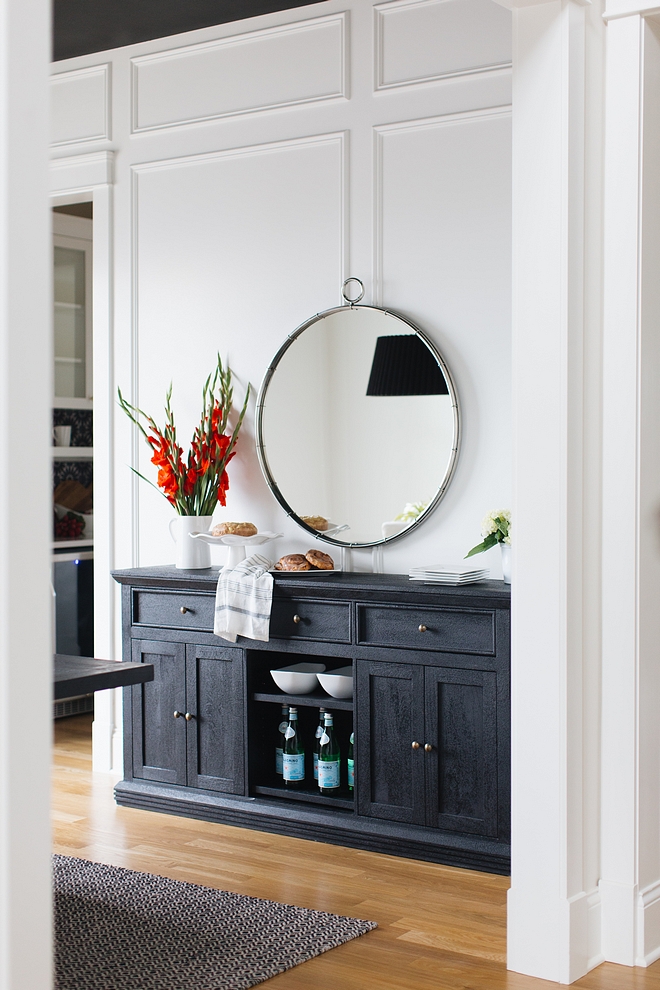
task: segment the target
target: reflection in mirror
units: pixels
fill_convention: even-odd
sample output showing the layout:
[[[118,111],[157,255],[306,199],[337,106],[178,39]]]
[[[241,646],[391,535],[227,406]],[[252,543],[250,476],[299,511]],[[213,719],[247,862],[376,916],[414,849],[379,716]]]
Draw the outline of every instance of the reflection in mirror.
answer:
[[[272,489],[285,508],[299,516],[322,516],[340,529],[330,529],[325,536],[339,544],[364,545],[382,542],[414,521],[389,526],[410,502],[432,507],[443,493],[453,471],[458,443],[458,419],[455,392],[445,367],[424,336],[401,317],[373,307],[346,307],[330,311],[309,322],[282,348],[266,376],[259,401],[258,442],[262,465]]]

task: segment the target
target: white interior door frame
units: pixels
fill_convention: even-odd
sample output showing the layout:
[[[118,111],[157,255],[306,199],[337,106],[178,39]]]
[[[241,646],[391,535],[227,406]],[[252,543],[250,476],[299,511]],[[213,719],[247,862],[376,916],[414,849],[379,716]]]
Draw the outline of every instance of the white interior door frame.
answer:
[[[4,990],[47,989],[52,985],[52,906],[50,805],[50,774],[52,727],[52,659],[50,561],[52,533],[52,453],[52,256],[48,195],[48,71],[50,51],[50,4],[43,0],[0,0],[0,63],[3,69],[0,90],[0,458],[7,467],[0,481],[0,985]]]
[[[603,919],[603,952],[607,960],[627,965],[647,966],[660,957],[660,736],[657,713],[660,702],[660,673],[658,669],[660,554],[658,547],[658,504],[660,500],[660,460],[657,453],[660,430],[660,406],[657,383],[660,376],[660,278],[660,22],[656,9],[618,1],[607,5],[607,103],[605,161],[604,285],[603,672],[602,729],[602,870],[600,884]]]
[[[606,32],[597,7],[569,0],[502,0],[513,12],[513,343],[514,526],[512,604],[512,883],[508,900],[508,968],[536,977],[569,984],[601,962],[598,842],[599,838],[600,500],[600,446],[601,248],[602,86],[597,85]]]
[[[117,601],[116,585],[110,575],[114,565],[113,456],[113,408],[114,400],[113,349],[112,208],[114,156],[112,152],[98,152],[52,160],[51,165],[51,193],[53,206],[91,201],[93,205],[93,376],[94,444],[94,607],[95,655],[105,659],[120,659],[120,636],[116,627]],[[121,725],[121,691],[97,692],[92,736],[93,770],[122,772]]]

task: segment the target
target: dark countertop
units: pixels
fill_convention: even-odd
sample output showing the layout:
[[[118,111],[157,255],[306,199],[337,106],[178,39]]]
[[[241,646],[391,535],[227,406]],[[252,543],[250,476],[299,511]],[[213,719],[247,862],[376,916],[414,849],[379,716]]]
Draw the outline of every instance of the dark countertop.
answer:
[[[289,598],[297,587],[308,596],[311,588],[322,598],[343,597],[342,593],[364,591],[370,598],[377,594],[387,601],[393,594],[400,601],[402,594],[426,601],[433,599],[436,604],[458,605],[465,604],[503,608],[510,608],[510,586],[502,581],[489,580],[461,586],[429,585],[411,581],[406,574],[379,574],[335,571],[309,576],[307,571],[294,577],[285,573],[274,573],[275,595],[279,592]],[[161,566],[133,568],[113,571],[112,576],[120,584],[146,587],[215,592],[220,567],[201,569],[179,569],[170,564]]]
[[[111,688],[146,682],[154,680],[154,669],[152,664],[132,663],[124,663],[87,657],[54,654],[54,700],[69,698]]]

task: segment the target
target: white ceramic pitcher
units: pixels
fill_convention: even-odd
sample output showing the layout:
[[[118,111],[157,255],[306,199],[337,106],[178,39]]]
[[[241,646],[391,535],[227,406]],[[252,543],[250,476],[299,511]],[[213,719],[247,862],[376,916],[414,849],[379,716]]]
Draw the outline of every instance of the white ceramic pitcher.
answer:
[[[211,567],[210,548],[209,544],[202,540],[191,539],[189,534],[199,532],[209,532],[212,516],[187,516],[179,515],[170,521],[169,527],[170,533],[176,545],[176,567],[184,569],[202,569]]]

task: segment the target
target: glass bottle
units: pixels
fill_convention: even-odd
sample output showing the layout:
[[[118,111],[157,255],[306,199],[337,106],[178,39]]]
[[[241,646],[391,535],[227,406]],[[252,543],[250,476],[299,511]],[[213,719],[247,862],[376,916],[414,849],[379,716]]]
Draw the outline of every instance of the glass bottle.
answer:
[[[340,789],[340,752],[338,743],[333,730],[333,715],[325,711],[324,718],[324,730],[320,740],[318,764],[318,784],[320,792],[324,794],[337,794]]]
[[[283,775],[283,754],[284,736],[288,722],[288,706],[283,704],[281,707],[281,719],[278,728],[278,735],[275,753],[275,761],[276,773],[281,776]]]
[[[289,707],[289,720],[284,733],[283,756],[283,779],[286,786],[296,788],[304,787],[305,769],[305,756],[304,745],[299,733],[297,707]]]
[[[318,757],[320,746],[320,739],[324,730],[324,718],[325,708],[321,707],[319,710],[319,723],[316,729],[315,735],[314,752],[314,779],[318,781]]]
[[[354,787],[354,733],[351,732],[349,743],[347,763],[348,777],[348,787],[349,791],[353,791]]]

